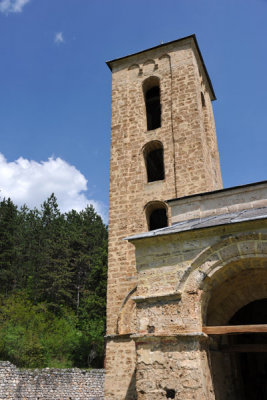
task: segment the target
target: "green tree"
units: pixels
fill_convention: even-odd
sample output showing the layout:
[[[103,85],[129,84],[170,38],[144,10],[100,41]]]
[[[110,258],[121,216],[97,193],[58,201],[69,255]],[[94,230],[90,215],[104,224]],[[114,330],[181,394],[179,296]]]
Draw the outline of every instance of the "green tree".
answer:
[[[55,310],[59,310],[65,305],[70,305],[72,302],[73,293],[71,284],[73,275],[69,260],[68,235],[66,229],[66,222],[63,214],[60,213],[55,196],[53,194],[43,203],[41,215],[42,229],[40,239],[42,250],[42,257],[39,275],[39,297],[40,301],[47,301]]]
[[[18,225],[18,213],[17,208],[11,200],[10,198],[6,199],[8,200],[4,199],[0,202],[0,281],[1,283],[0,288],[1,292],[7,294],[15,288],[17,283],[16,277],[17,255],[18,250],[17,247],[16,233]]]
[[[31,210],[24,206],[19,211],[10,199],[3,200],[0,204],[0,357],[12,361],[18,366],[31,367],[58,366],[63,367],[76,366],[85,367],[93,365],[98,366],[103,365],[106,295],[107,255],[107,228],[91,206],[80,212],[74,211],[64,214],[60,212],[55,196],[52,194],[42,205],[40,210],[36,209]]]
[[[50,311],[45,303],[39,303],[35,305],[27,299],[24,292],[19,292],[6,299],[1,298],[0,327],[0,358],[9,360],[20,367],[28,367],[32,368],[41,367],[71,367],[74,365],[73,360],[73,354],[79,343],[81,334],[77,328],[77,323],[75,315],[72,311],[66,309],[60,318]]]

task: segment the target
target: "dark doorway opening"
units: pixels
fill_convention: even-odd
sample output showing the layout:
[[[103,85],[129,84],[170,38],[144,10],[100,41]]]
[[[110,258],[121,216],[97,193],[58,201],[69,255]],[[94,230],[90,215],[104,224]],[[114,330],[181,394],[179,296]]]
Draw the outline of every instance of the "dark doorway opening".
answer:
[[[262,400],[267,399],[267,333],[247,333],[245,334],[234,335],[229,337],[229,349],[233,348],[232,359],[232,365],[235,369],[234,374],[240,381],[238,387],[235,389],[242,395],[237,399],[252,400]],[[248,325],[267,324],[267,299],[261,299],[248,304],[242,308],[233,316],[229,322],[229,325]]]

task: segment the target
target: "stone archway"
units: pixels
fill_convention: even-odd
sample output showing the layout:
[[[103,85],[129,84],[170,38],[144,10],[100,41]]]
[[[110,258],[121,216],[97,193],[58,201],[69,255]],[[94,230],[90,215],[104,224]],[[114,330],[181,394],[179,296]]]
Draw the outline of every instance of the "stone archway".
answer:
[[[263,303],[267,306],[267,259],[254,257],[236,260],[231,262],[216,273],[208,283],[209,291],[204,287],[203,296],[203,304],[206,310],[205,320],[206,326],[219,326],[236,325],[245,326],[253,324],[267,324],[267,312],[263,313]],[[209,335],[209,354],[210,368],[216,400],[254,400],[263,399],[262,394],[266,389],[263,378],[265,370],[261,371],[261,367],[266,365],[267,374],[267,353],[261,354],[264,343],[267,348],[267,334],[255,333],[231,335]],[[255,315],[250,314],[253,306]],[[254,372],[250,382],[248,377]],[[257,314],[261,317],[256,318]]]
[[[197,293],[201,298],[199,305],[198,323],[202,326],[207,324],[207,309],[213,289],[214,287],[219,285],[236,274],[244,270],[251,270],[256,268],[267,268],[267,235],[260,233],[252,233],[250,234],[241,234],[231,235],[225,239],[217,242],[211,246],[206,248],[196,257],[188,268],[184,272],[177,286],[176,291],[182,294],[183,303],[187,304],[192,293]],[[256,258],[258,262],[252,261]]]
[[[181,293],[181,312],[185,318],[188,314],[186,306],[191,303],[195,307],[191,307],[190,317],[194,318],[194,330],[205,330],[205,326],[229,325],[232,317],[243,307],[250,303],[267,297],[267,235],[259,233],[239,234],[228,237],[203,250],[195,259],[184,273],[176,289]],[[207,370],[203,367],[206,382],[212,380],[212,386],[209,395],[216,400],[245,400],[239,369],[235,366],[236,358],[228,352],[222,352],[222,347],[231,345],[227,335],[208,335],[208,340],[206,344],[206,360],[209,366]]]

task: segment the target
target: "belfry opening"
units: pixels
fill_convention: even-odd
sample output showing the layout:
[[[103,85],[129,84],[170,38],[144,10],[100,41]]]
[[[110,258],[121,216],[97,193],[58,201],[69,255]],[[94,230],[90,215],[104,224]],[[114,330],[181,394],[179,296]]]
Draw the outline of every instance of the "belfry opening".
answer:
[[[160,180],[163,180],[165,176],[164,169],[164,157],[163,146],[161,142],[159,141],[151,141],[145,145],[143,151],[146,168],[147,176],[147,182],[152,182]]]
[[[147,129],[148,131],[156,129],[161,127],[161,113],[160,90],[160,82],[159,78],[152,76],[145,80],[143,84],[143,88],[145,101],[146,110],[147,124]]]

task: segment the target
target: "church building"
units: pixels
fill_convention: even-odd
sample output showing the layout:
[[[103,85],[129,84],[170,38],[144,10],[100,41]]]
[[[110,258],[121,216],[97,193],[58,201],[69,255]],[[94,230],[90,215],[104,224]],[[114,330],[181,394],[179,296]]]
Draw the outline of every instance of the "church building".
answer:
[[[158,400],[162,399],[197,400],[250,400],[267,398],[267,181],[223,189],[212,104],[216,98],[195,34],[147,50],[107,62],[112,74],[112,119],[110,179],[109,248],[107,313],[105,400]]]

